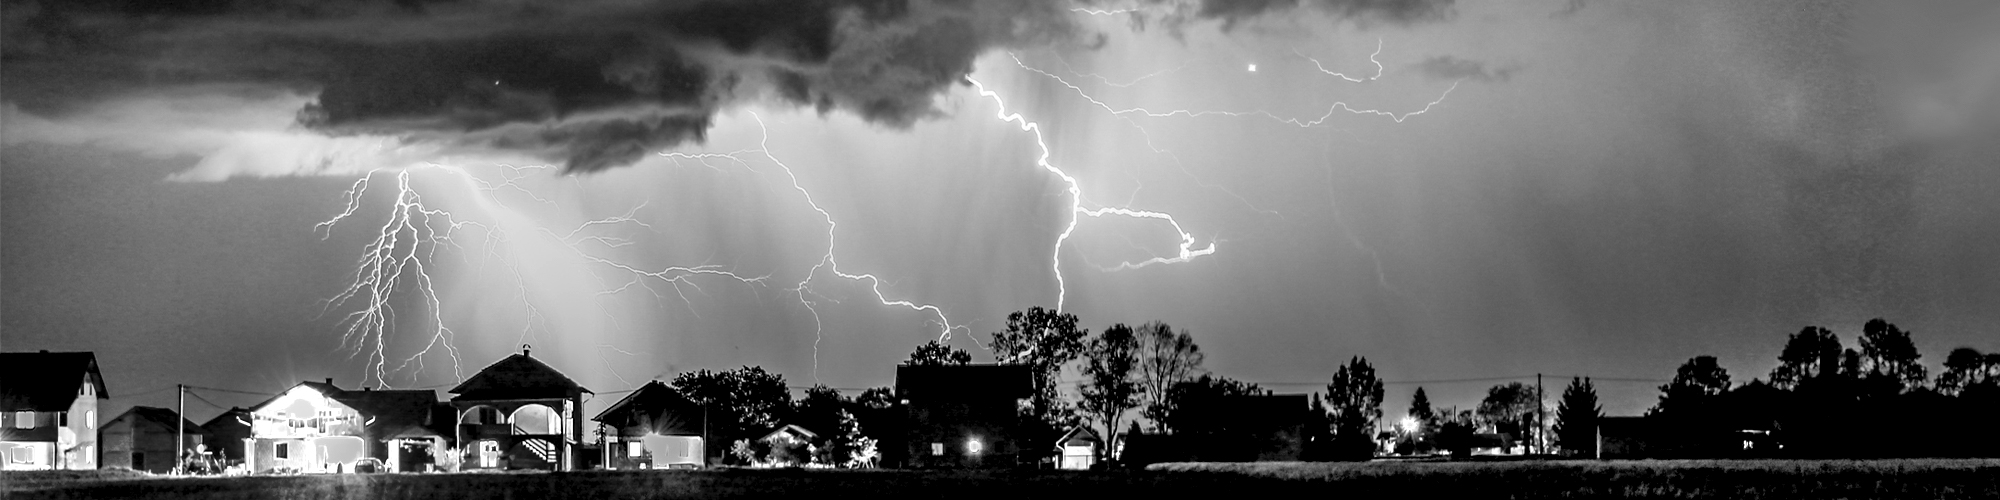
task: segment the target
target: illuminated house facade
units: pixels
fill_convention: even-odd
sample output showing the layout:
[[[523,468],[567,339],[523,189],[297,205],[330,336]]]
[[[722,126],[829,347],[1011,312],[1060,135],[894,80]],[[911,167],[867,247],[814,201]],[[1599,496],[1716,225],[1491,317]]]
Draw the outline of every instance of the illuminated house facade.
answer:
[[[248,409],[250,436],[242,444],[251,472],[353,472],[364,457],[380,460],[387,470],[410,472],[430,470],[432,451],[445,449],[451,444],[442,424],[450,422],[448,410],[441,411],[434,390],[343,390],[327,382],[303,382],[273,398]]]
[[[1026,443],[1017,408],[1034,392],[1030,367],[1009,365],[903,366],[897,368],[896,391],[906,402],[908,416],[905,429],[906,465],[915,468],[959,468],[1014,467],[1022,460],[1028,447],[1039,449],[1047,443]]]
[[[592,418],[601,427],[603,439],[601,463],[609,469],[698,468],[705,464],[705,415],[701,405],[692,402],[671,387],[657,381],[650,381]]]
[[[525,348],[521,353],[509,356],[490,365],[448,392],[455,394],[450,403],[456,413],[456,439],[465,453],[460,469],[497,469],[508,470],[531,469],[566,471],[574,469],[580,442],[579,435],[585,427],[582,411],[582,395],[590,391],[534,357]]]
[[[99,431],[99,441],[102,445],[101,468],[122,468],[157,473],[169,473],[176,467],[176,455],[183,450],[195,450],[208,441],[202,428],[186,420],[172,409],[143,406],[134,406],[124,413],[103,424]],[[175,445],[177,436],[181,438],[180,446]]]
[[[92,352],[0,353],[0,366],[7,370],[4,380],[0,380],[0,470],[68,470],[97,468],[99,454],[97,428],[99,400],[108,398],[102,377]]]

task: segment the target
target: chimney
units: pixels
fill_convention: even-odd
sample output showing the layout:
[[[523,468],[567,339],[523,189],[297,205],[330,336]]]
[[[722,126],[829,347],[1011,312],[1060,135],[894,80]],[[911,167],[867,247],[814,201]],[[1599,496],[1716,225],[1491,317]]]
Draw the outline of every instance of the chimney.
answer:
[[[522,348],[522,355],[525,357],[531,357],[530,353],[531,345],[523,343]]]
[[[51,352],[45,349],[43,349],[39,351],[39,353],[46,354]]]
[[[329,386],[333,385],[333,379],[332,377],[328,377],[324,379],[324,383]]]

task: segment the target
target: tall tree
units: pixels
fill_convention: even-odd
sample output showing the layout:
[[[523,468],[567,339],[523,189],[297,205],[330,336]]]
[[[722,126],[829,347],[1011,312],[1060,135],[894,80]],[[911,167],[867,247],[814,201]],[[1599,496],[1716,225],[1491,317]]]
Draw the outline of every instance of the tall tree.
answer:
[[[1480,418],[1492,426],[1496,432],[1512,435],[1524,443],[1533,436],[1528,434],[1534,427],[1533,418],[1541,403],[1533,388],[1519,382],[1491,386],[1476,411]]]
[[[929,366],[966,365],[971,362],[971,355],[963,350],[952,347],[935,340],[930,340],[920,346],[911,354],[906,364],[913,366]]]
[[[1135,370],[1138,364],[1139,340],[1134,331],[1124,324],[1115,324],[1091,340],[1085,352],[1084,384],[1081,390],[1081,410],[1090,419],[1100,424],[1103,430],[1104,448],[1098,451],[1100,458],[1116,447],[1118,425],[1125,413],[1138,405],[1140,389]]]
[[[1355,356],[1345,365],[1338,368],[1327,386],[1326,406],[1334,432],[1335,454],[1342,458],[1366,460],[1372,456],[1374,433],[1381,417],[1380,407],[1384,391],[1382,382],[1365,358]]]
[[[1808,381],[1837,373],[1842,347],[1837,337],[1829,330],[1815,326],[1807,326],[1797,333],[1790,336],[1779,357],[1780,364],[1770,375],[1772,384],[1782,389],[1791,390]]]
[[[1730,385],[1730,378],[1726,370],[1719,366],[1714,356],[1697,356],[1684,363],[1677,369],[1676,376],[1668,384],[1659,386],[1661,394],[1657,403],[1648,414],[1670,414],[1676,411],[1693,411],[1726,391]]]
[[[1017,311],[1008,316],[1005,331],[993,333],[991,347],[1001,364],[1029,366],[1035,391],[1023,411],[1023,416],[1031,427],[1026,431],[1032,442],[1041,442],[1042,438],[1054,439],[1061,429],[1075,422],[1075,410],[1061,397],[1059,379],[1062,368],[1081,356],[1088,331],[1077,326],[1078,320],[1076,316],[1038,307],[1033,307],[1026,311]],[[1053,453],[1037,446],[1023,449],[1036,453]]]
[[[1237,419],[1229,418],[1234,409],[1226,407],[1225,400],[1232,397],[1258,395],[1264,393],[1257,385],[1241,382],[1225,377],[1203,374],[1193,380],[1175,384],[1168,392],[1167,401],[1170,411],[1166,412],[1165,425],[1177,434],[1203,436],[1223,435],[1231,432],[1226,423]]]
[[[1141,416],[1152,422],[1155,432],[1170,431],[1164,423],[1167,419],[1166,413],[1171,407],[1167,403],[1167,393],[1176,384],[1190,380],[1200,371],[1204,356],[1186,328],[1176,332],[1167,324],[1155,321],[1142,325],[1136,332],[1139,343],[1139,360],[1138,369],[1143,407]]]
[[[1926,368],[1917,361],[1921,356],[1908,333],[1880,318],[1866,322],[1860,342],[1863,355],[1866,359],[1870,377],[1892,383],[1896,392],[1920,386],[1927,380]]]
[[[1558,440],[1558,445],[1578,456],[1590,457],[1595,455],[1598,422],[1602,415],[1602,410],[1592,384],[1588,378],[1573,378],[1572,382],[1565,388],[1560,405],[1557,411],[1557,422],[1554,429]]]
[[[1418,387],[1413,395],[1407,415],[1421,423],[1428,425],[1437,420],[1437,416],[1428,398],[1426,393],[1422,387]]]
[[[790,394],[782,375],[770,373],[759,367],[745,366],[737,369],[719,372],[704,370],[680,373],[670,385],[690,400],[704,407],[711,437],[708,441],[710,456],[716,456],[736,439],[752,437],[747,435],[776,425],[790,408]]]

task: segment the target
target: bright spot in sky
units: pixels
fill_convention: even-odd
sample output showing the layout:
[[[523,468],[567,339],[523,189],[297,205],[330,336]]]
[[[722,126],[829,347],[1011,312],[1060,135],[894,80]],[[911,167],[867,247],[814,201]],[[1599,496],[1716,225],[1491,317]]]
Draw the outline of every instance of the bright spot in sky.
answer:
[[[1253,63],[1248,65],[1247,70],[1249,72],[1256,72],[1257,70],[1257,65]]]

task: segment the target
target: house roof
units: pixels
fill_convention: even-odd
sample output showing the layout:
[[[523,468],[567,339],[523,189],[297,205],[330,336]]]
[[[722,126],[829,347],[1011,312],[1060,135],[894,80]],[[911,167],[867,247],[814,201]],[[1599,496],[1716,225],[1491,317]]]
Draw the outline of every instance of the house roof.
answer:
[[[1072,428],[1055,441],[1055,446],[1059,449],[1065,446],[1073,440],[1079,439],[1088,442],[1102,443],[1103,441],[1098,433],[1093,429],[1085,425],[1078,425],[1070,427]]]
[[[246,410],[254,412],[259,410],[281,398],[295,388],[303,386],[314,390],[323,396],[331,398],[344,391],[332,384],[330,378],[325,382],[304,381],[279,392],[275,395],[251,406]]]
[[[1034,392],[1032,367],[1020,365],[969,364],[965,365],[921,366],[899,365],[896,370],[896,391],[903,397],[915,400],[940,398],[951,399],[986,397],[1000,397],[1008,399],[1017,399],[1031,396]]]
[[[80,393],[86,377],[93,386],[98,399],[108,399],[108,393],[92,352],[41,352],[0,353],[0,365],[8,368],[11,373],[32,373],[31,377],[9,376],[0,381],[0,411],[62,411],[68,409]]]
[[[593,421],[612,423],[606,420],[626,413],[637,412],[647,412],[660,409],[678,409],[689,406],[697,407],[699,406],[671,387],[656,380],[648,382],[611,405],[592,418]]]
[[[331,397],[367,415],[372,419],[367,425],[381,438],[434,436],[442,435],[430,427],[433,410],[437,403],[436,393],[432,390],[379,390],[366,389],[358,391],[343,391]]]
[[[193,434],[205,434],[206,430],[180,416],[173,409],[145,406],[135,406],[111,420],[115,421],[128,418],[153,423],[167,429],[176,429],[177,424],[184,425],[186,432]]]
[[[766,440],[781,434],[792,434],[800,436],[809,441],[818,438],[818,434],[798,425],[786,424],[774,428],[769,432],[762,434],[759,440]]]
[[[201,424],[203,429],[213,432],[220,428],[235,426],[236,427],[248,427],[249,415],[250,410],[242,407],[233,407],[228,410],[216,416]]]
[[[566,398],[582,393],[592,392],[548,365],[532,357],[525,349],[522,353],[511,355],[488,366],[449,391],[457,395],[451,400],[514,399],[539,398]]]

